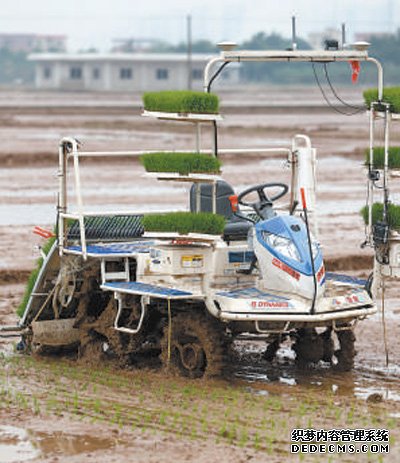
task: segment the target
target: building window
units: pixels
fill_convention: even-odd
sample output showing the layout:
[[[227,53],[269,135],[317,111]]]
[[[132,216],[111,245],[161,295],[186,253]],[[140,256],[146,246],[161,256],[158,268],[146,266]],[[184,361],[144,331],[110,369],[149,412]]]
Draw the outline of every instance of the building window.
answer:
[[[130,68],[121,68],[120,71],[120,79],[125,80],[127,80],[132,79],[133,75],[132,69]]]
[[[82,77],[82,68],[80,67],[71,67],[70,70],[70,79],[77,80],[81,79]]]
[[[92,71],[92,76],[94,80],[98,80],[100,77],[100,69],[98,68],[94,68]]]
[[[203,78],[203,73],[202,69],[193,69],[192,72],[192,78],[195,80],[199,80]]]
[[[51,77],[52,71],[51,73],[51,68],[49,67],[45,67],[43,71],[44,79],[50,79]]]
[[[167,69],[163,69],[161,68],[156,70],[156,76],[157,80],[167,80],[169,77],[169,71]]]

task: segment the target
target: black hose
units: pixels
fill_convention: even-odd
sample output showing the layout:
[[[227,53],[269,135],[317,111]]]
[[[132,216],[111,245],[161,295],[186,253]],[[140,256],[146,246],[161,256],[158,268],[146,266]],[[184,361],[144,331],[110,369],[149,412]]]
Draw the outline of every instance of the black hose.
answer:
[[[219,75],[225,67],[226,66],[231,62],[227,61],[221,65],[211,78],[207,86],[207,93],[210,93],[212,84],[214,81]]]
[[[303,204],[303,208],[306,227],[307,233],[308,243],[311,260],[311,265],[313,276],[314,288],[314,292],[310,314],[314,315],[315,313],[315,304],[317,295],[317,291],[318,287],[317,280],[315,273],[315,268],[313,254],[312,249],[311,236],[309,226],[308,218],[307,209],[305,204]]]

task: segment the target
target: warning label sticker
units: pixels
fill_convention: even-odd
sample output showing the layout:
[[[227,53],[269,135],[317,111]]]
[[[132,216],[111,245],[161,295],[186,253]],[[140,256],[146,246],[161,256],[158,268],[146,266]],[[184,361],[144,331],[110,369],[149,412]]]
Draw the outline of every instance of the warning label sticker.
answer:
[[[203,267],[204,262],[204,258],[203,255],[185,255],[181,257],[181,266],[184,268],[199,268]]]

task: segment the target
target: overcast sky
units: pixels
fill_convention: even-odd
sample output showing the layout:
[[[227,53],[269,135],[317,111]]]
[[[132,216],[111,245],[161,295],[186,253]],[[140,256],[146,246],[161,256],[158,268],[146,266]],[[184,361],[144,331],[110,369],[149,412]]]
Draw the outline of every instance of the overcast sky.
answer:
[[[278,32],[290,36],[290,17],[294,12],[298,18],[298,34],[306,38],[310,31],[320,31],[327,27],[340,27],[341,22],[346,22],[349,33],[371,31],[394,31],[400,26],[399,21],[400,11],[399,0],[185,0],[0,0],[1,11],[0,18],[0,32],[30,32],[68,35],[68,45],[71,50],[93,46],[103,51],[110,48],[112,39],[129,37],[142,38],[159,38],[175,43],[185,39],[185,20],[187,13],[193,16],[193,39],[205,38],[215,41],[228,39],[238,41],[248,38],[257,31]]]

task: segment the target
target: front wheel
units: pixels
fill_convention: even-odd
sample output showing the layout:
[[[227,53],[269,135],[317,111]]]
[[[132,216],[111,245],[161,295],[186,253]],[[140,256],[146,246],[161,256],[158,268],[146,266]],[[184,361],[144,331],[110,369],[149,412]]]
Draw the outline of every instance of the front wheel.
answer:
[[[169,331],[169,326],[165,326],[163,338],[161,342],[161,360],[163,365],[170,370],[188,378],[212,377],[221,375],[226,364],[227,350],[225,331],[222,325],[203,313],[195,313],[188,312],[178,314],[172,318],[171,331]]]

